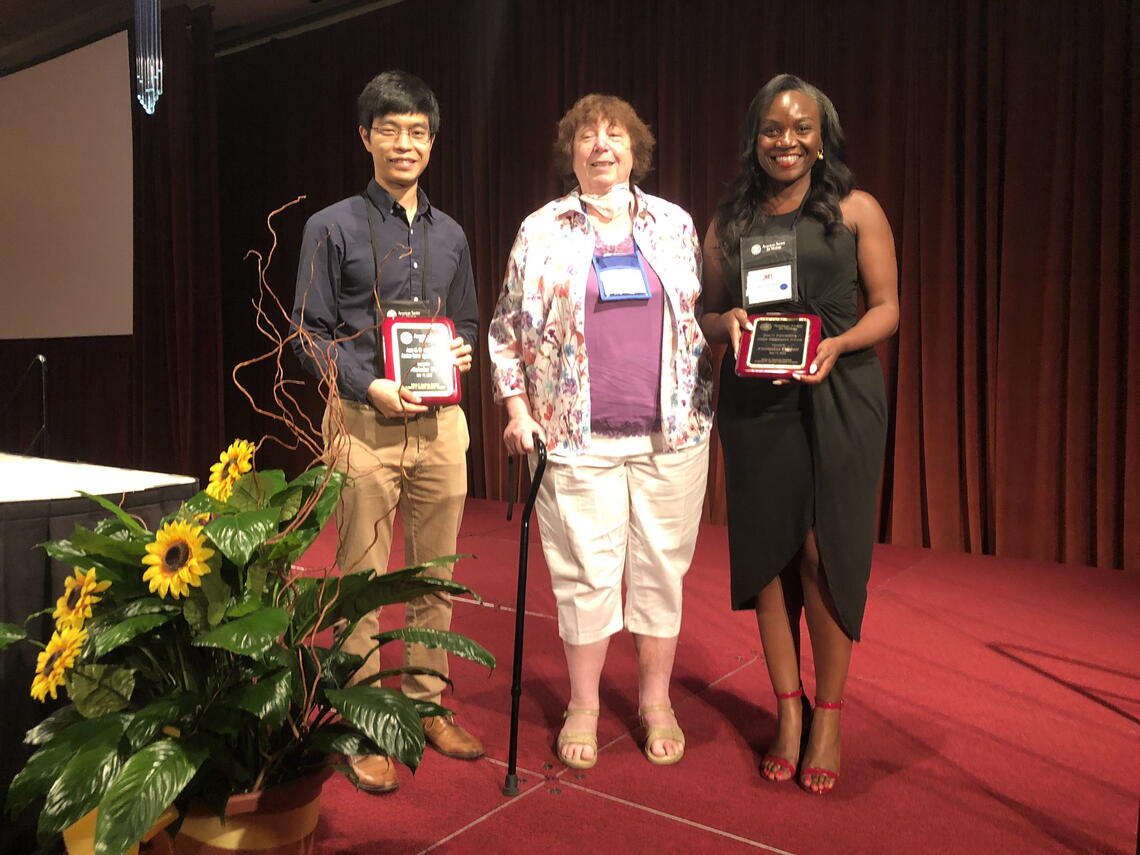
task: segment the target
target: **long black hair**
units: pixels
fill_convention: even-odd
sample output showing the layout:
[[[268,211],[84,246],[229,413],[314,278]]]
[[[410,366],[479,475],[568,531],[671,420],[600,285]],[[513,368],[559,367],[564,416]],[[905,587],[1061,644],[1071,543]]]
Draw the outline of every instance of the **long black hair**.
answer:
[[[836,109],[830,99],[819,89],[791,74],[780,74],[768,81],[753,98],[745,118],[740,147],[740,171],[729,183],[717,207],[717,234],[723,255],[734,258],[739,250],[739,239],[768,217],[762,206],[779,190],[779,185],[761,167],[756,156],[756,146],[761,122],[771,104],[780,93],[787,91],[803,92],[819,104],[824,158],[812,165],[810,183],[803,212],[821,221],[829,234],[843,226],[839,202],[854,189],[854,176],[844,161],[845,138]]]

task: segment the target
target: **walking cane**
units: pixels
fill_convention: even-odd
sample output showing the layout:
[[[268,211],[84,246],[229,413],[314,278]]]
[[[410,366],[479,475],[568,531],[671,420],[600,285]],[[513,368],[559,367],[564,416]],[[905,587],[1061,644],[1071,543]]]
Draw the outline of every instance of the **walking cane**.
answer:
[[[510,735],[507,772],[502,791],[507,797],[519,794],[516,770],[519,712],[521,685],[528,554],[529,523],[544,472],[547,458],[545,445],[536,432],[533,437],[538,459],[532,478],[529,494],[523,510],[520,522],[520,546],[517,591],[513,670],[512,674]]]

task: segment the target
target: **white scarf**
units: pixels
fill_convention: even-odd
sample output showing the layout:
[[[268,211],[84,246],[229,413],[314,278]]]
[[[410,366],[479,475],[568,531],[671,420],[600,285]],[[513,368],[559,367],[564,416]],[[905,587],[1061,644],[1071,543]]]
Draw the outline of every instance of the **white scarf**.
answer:
[[[590,194],[579,191],[579,197],[583,203],[587,203],[597,211],[599,215],[607,219],[613,219],[622,213],[628,213],[632,206],[634,197],[629,185],[624,183],[615,185],[603,194]]]

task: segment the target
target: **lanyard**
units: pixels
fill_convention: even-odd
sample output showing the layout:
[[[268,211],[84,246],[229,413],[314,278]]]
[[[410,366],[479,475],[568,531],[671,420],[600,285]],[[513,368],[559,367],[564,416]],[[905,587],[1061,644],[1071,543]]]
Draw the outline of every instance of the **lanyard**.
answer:
[[[741,305],[748,311],[766,309],[783,304],[799,302],[802,296],[798,278],[798,260],[796,227],[803,211],[807,197],[806,193],[788,227],[764,228],[760,234],[742,237],[740,243]]]

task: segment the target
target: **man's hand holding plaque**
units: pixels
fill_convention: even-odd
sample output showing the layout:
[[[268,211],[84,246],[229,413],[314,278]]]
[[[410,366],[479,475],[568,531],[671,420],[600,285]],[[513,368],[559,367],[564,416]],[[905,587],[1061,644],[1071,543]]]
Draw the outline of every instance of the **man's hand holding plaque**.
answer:
[[[411,392],[424,405],[440,405],[457,403],[461,396],[459,377],[461,359],[468,368],[470,364],[470,349],[462,353],[453,346],[456,339],[453,322],[445,317],[388,317],[381,323],[381,333],[384,345],[384,366],[386,378]]]

